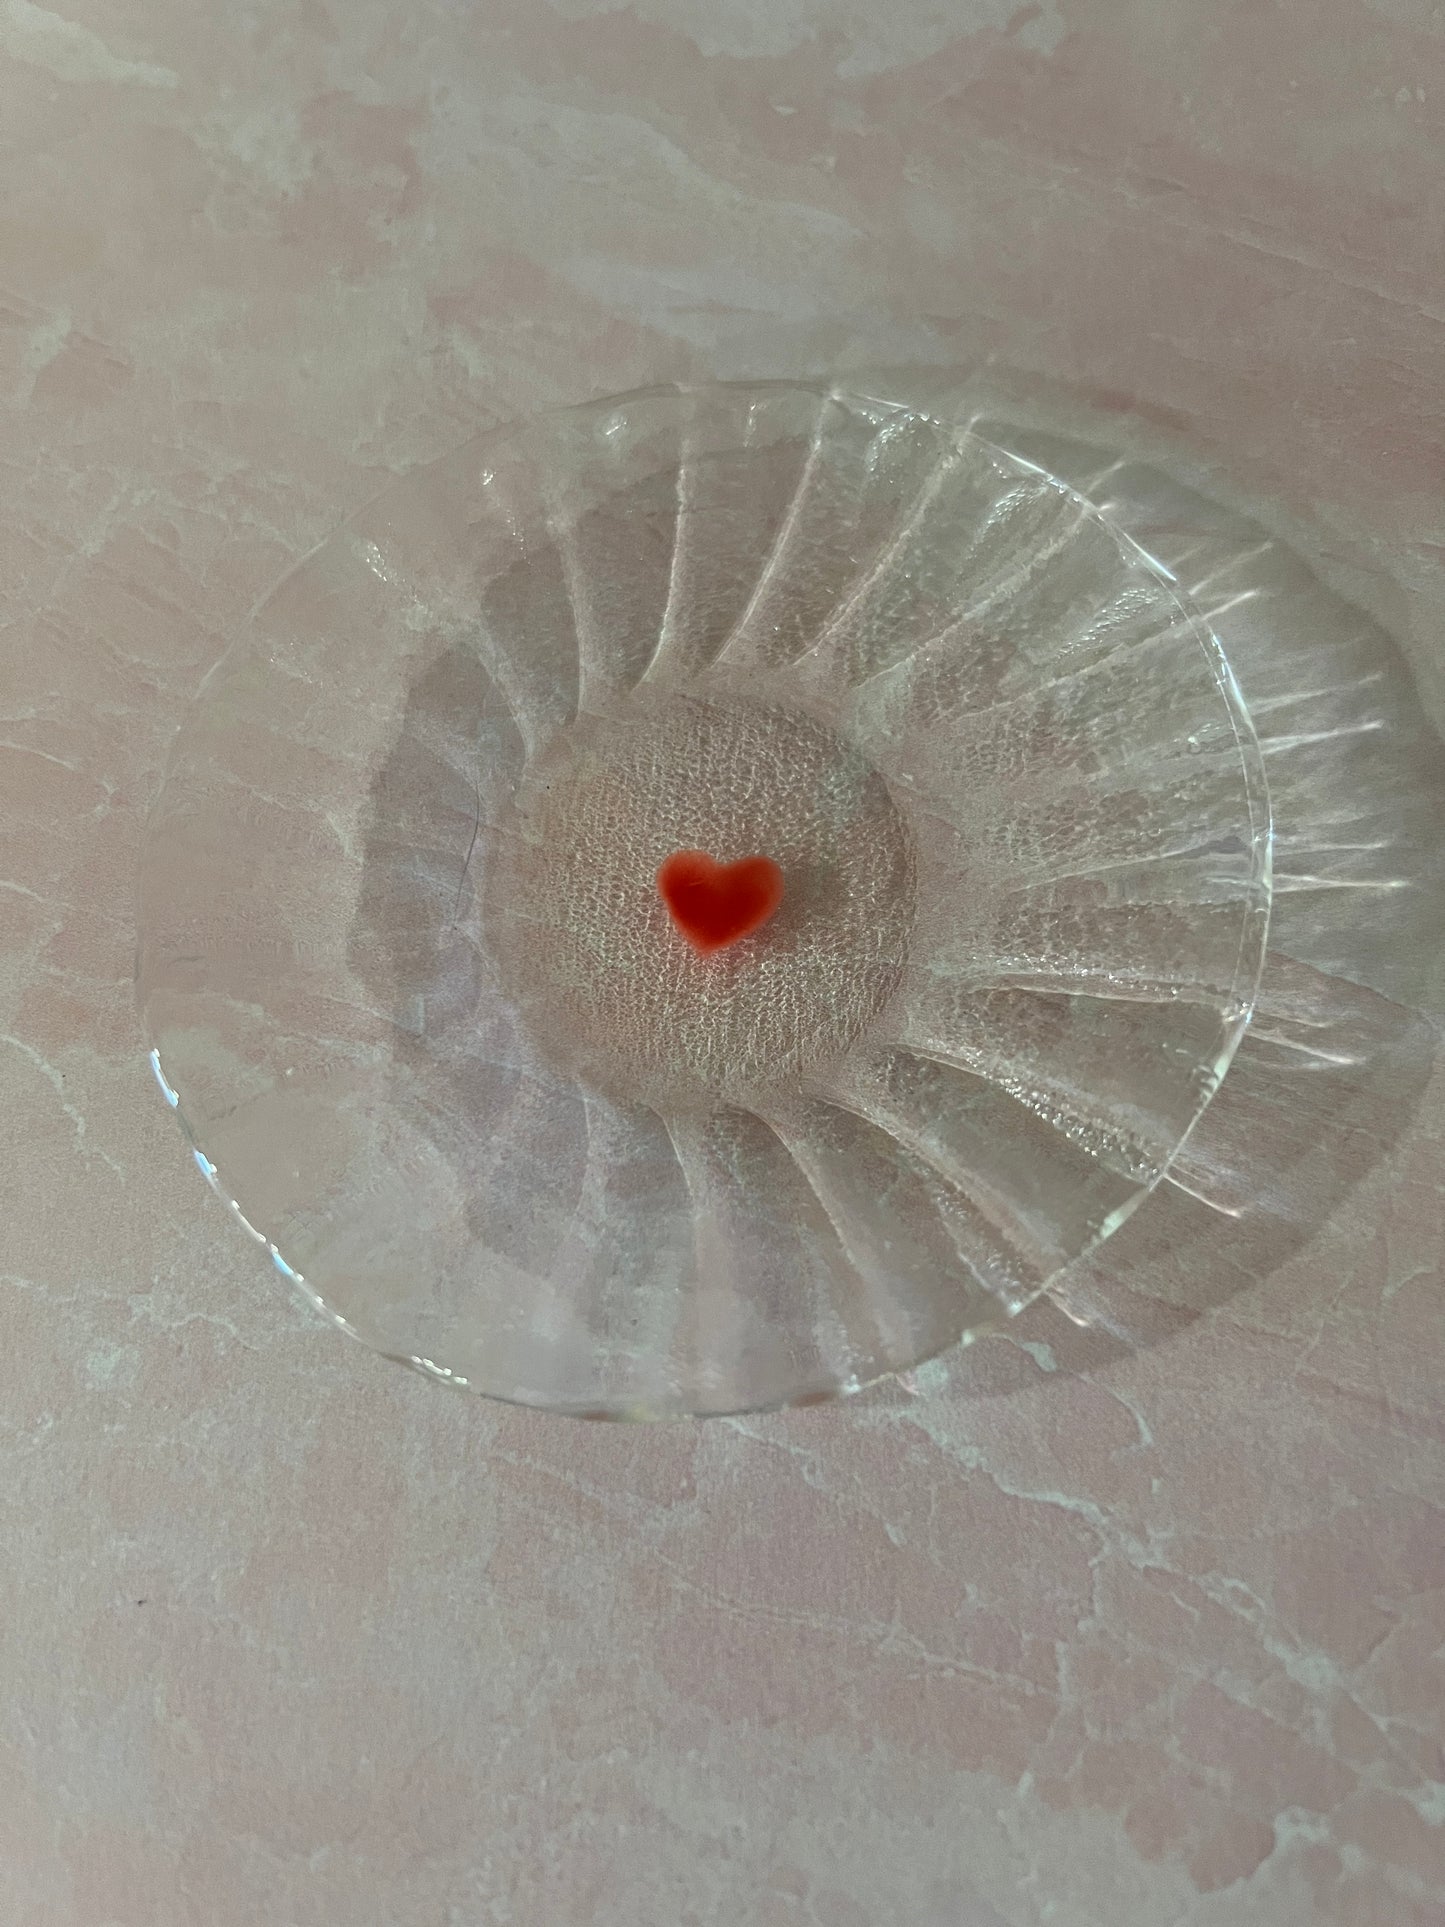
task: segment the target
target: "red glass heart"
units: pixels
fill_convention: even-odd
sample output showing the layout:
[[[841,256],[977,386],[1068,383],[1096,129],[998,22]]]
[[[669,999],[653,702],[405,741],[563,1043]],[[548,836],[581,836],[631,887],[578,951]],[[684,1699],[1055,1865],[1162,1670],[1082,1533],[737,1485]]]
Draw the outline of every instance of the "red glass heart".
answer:
[[[728,947],[759,928],[777,911],[784,893],[784,876],[778,864],[766,856],[752,856],[723,866],[701,850],[681,850],[668,857],[657,871],[657,888],[678,930],[699,953],[707,955]]]

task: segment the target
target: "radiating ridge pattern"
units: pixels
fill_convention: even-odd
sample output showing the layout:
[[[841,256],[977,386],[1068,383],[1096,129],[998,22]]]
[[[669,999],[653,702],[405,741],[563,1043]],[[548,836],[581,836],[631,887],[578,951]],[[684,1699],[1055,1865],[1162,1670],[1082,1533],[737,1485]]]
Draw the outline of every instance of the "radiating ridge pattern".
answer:
[[[1159,568],[1079,494],[970,429],[838,391],[724,386],[629,396],[489,435],[390,489],[280,585],[206,685],[177,745],[147,841],[140,993],[157,1066],[214,1182],[285,1271],[352,1332],[448,1381],[531,1403],[614,1417],[736,1410],[828,1395],[914,1363],[1023,1306],[1062,1266],[1109,1234],[1165,1171],[1225,1070],[1252,1008],[1269,912],[1270,823],[1263,762],[1212,629]],[[671,928],[652,881],[663,856],[696,846],[725,861],[762,851],[783,865],[788,892],[774,921],[717,958],[698,958]]]

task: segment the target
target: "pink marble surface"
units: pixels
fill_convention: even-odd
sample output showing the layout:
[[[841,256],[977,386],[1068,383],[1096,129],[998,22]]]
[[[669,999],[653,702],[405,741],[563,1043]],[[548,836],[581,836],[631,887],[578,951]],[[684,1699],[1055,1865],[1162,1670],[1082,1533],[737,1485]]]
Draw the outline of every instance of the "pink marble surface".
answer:
[[[444,1395],[309,1323],[203,1192],[147,1080],[130,1001],[132,867],[168,735],[232,623],[286,566],[392,475],[511,412],[665,378],[1003,360],[1310,532],[1311,552],[1397,631],[1437,717],[1444,698],[1445,16],[1426,0],[1329,0],[1318,9],[1164,0],[708,0],[263,1],[227,9],[168,0],[0,0],[0,1258],[6,1315],[0,1398],[0,1917],[21,1927],[436,1927],[704,1927],[1094,1927],[1429,1927],[1445,1918],[1442,1182],[1445,1095],[1437,1081],[1384,1157],[1271,1245],[1212,1246],[1182,1204],[1156,1199],[1098,1261],[1145,1306],[1126,1344],[1039,1309],[1010,1336],[834,1411],[653,1431],[591,1430]],[[1235,1294],[1204,1316],[1172,1284],[1194,1236]]]

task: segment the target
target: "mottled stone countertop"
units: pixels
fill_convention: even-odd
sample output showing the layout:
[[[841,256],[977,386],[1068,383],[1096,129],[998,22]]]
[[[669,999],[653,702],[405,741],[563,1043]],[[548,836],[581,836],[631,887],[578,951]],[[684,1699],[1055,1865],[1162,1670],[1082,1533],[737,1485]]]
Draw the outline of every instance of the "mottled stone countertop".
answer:
[[[517,412],[666,379],[992,365],[1126,447],[1147,441],[1273,519],[1396,635],[1435,716],[1445,690],[1445,12],[1428,0],[1328,0],[1321,8],[1183,0],[321,0],[0,0],[0,1374],[0,1919],[26,1927],[1198,1927],[1437,1927],[1445,1919],[1442,1090],[1438,1080],[1351,1122],[1310,1202],[1273,1183],[1224,1234],[1196,1200],[1158,1195],[1098,1258],[1081,1289],[1131,1309],[1083,1328],[1039,1306],[1012,1333],[839,1408],[703,1426],[589,1429],[448,1394],[347,1344],[296,1304],[203,1190],[149,1081],[132,1004],[132,872],[169,735],[233,624],[279,574],[394,474]]]

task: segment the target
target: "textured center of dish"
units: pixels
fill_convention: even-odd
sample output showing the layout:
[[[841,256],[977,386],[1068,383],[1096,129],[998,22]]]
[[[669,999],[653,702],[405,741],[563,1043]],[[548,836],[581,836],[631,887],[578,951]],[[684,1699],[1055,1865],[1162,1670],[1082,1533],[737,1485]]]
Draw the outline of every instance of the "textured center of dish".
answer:
[[[914,871],[910,841],[884,780],[839,737],[806,717],[752,703],[676,697],[634,719],[581,718],[532,764],[517,793],[485,892],[483,936],[501,971],[505,988],[543,1052],[562,1069],[621,1097],[672,1108],[749,1101],[790,1086],[843,1053],[877,1013],[899,981],[913,915]],[[678,856],[705,853],[716,868],[744,865],[744,881],[762,884],[745,866],[761,850],[787,883],[746,941],[698,942],[667,901],[659,873]]]

